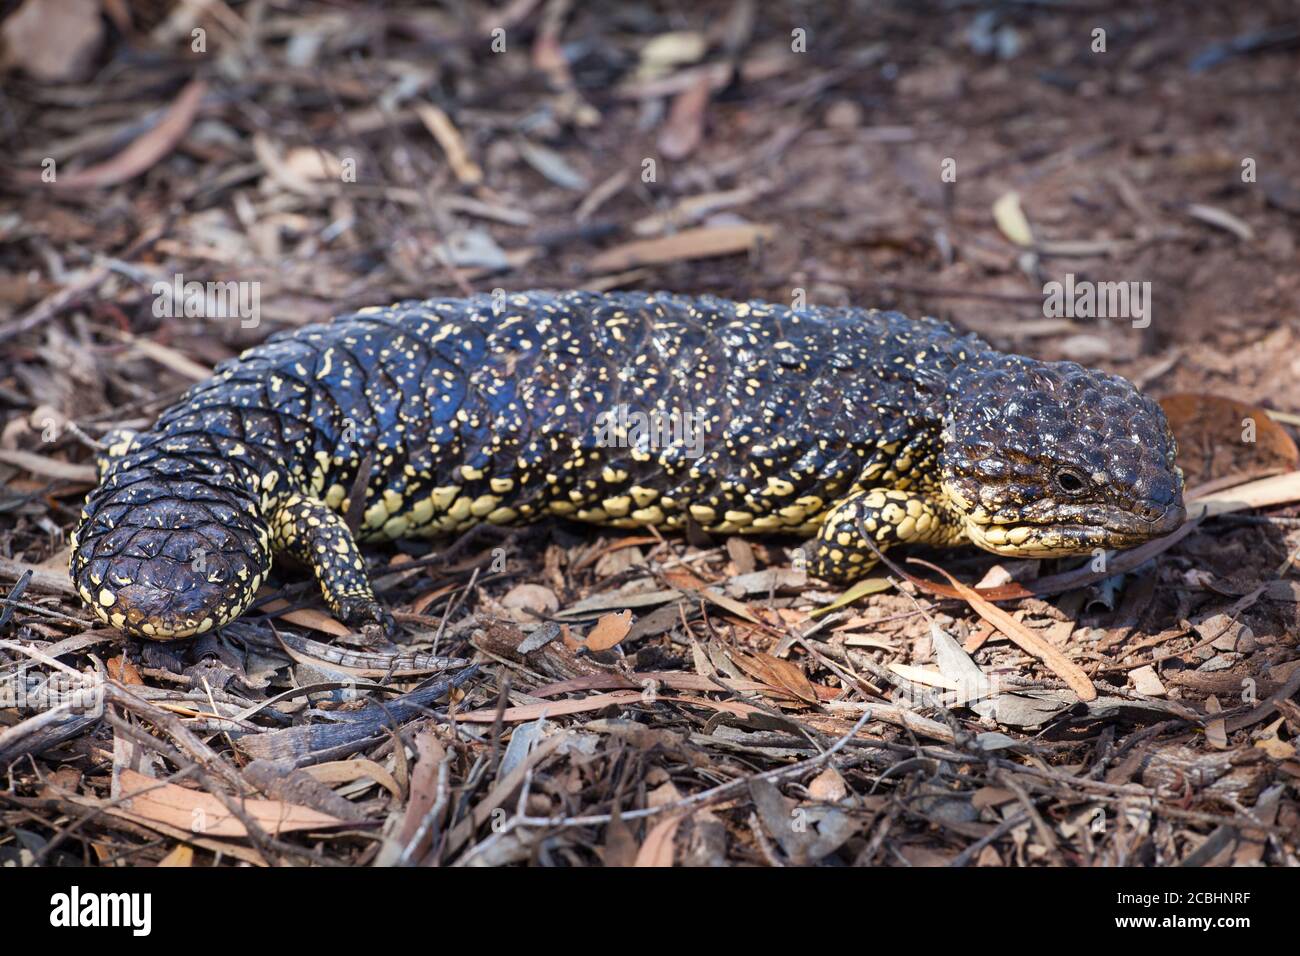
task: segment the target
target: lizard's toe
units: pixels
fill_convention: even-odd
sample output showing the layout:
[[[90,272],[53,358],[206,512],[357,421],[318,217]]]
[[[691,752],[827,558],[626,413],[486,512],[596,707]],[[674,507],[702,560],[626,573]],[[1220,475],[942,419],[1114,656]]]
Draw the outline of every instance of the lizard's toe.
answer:
[[[339,614],[345,624],[369,637],[382,637],[390,640],[396,638],[401,632],[391,612],[376,600],[364,598],[346,598],[340,603]]]

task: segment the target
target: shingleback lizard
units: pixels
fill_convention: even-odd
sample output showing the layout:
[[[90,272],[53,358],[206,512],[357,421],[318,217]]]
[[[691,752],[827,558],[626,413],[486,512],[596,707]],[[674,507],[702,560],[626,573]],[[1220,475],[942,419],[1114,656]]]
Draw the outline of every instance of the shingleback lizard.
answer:
[[[372,590],[356,541],[451,534],[481,522],[512,525],[554,515],[618,528],[699,526],[708,532],[808,535],[807,570],[838,582],[860,576],[876,559],[859,530],[866,529],[881,550],[901,541],[946,546],[968,541],[1001,555],[1048,556],[1130,547],[1173,530],[1185,519],[1174,441],[1159,406],[1123,378],[1064,362],[1046,363],[1002,353],[938,320],[850,308],[809,308],[643,293],[529,293],[401,303],[282,333],[219,367],[144,433],[112,432],[72,542],[71,575],[82,598],[105,623],[153,639],[182,638],[222,626],[246,610],[278,554],[312,568],[329,607],[348,625],[394,625]],[[355,539],[344,517],[362,464],[370,465],[361,526]]]

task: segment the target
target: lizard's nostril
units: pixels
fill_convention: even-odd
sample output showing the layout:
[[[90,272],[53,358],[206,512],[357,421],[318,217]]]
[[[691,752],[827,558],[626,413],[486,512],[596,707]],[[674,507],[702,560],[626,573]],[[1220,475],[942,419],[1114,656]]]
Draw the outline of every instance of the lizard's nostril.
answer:
[[[1136,507],[1136,513],[1144,520],[1150,522],[1154,522],[1160,519],[1164,514],[1164,509],[1145,504],[1141,504]]]

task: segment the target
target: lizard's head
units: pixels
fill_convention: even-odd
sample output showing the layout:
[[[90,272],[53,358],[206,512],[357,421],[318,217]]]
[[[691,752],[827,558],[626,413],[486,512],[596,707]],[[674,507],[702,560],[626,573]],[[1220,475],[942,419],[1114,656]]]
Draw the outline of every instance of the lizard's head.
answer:
[[[1124,379],[1066,362],[1048,364],[1015,357],[962,373],[948,388],[940,460],[943,488],[972,542],[995,553],[1024,557],[1046,557],[1132,547],[1178,529],[1185,517],[1182,475],[1175,462],[1176,446],[1165,416],[1158,404]]]

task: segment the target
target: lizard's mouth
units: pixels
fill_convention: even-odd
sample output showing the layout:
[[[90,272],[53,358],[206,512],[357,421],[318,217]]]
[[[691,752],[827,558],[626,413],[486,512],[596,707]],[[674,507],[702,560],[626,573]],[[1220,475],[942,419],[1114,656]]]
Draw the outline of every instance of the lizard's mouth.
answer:
[[[1012,521],[1005,523],[981,523],[968,516],[965,521],[965,531],[970,540],[979,547],[1000,555],[1037,558],[1086,554],[1099,550],[1120,550],[1134,547],[1174,531],[1186,520],[1185,508],[1180,504],[1172,504],[1158,513],[1145,516],[1117,508],[1092,506],[1076,515],[1065,515],[1048,523],[1031,523]]]

